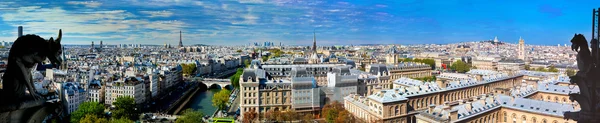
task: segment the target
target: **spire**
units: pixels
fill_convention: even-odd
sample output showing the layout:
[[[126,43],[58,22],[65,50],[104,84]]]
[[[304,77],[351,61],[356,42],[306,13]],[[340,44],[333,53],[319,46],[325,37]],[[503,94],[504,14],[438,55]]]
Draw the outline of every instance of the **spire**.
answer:
[[[314,29],[313,31],[313,47],[312,48],[313,52],[317,53],[316,52],[316,34]]]

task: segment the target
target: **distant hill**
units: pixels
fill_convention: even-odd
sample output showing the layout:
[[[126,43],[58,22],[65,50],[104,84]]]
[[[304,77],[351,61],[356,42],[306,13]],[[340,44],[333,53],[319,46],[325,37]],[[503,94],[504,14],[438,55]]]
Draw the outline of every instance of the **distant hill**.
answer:
[[[190,46],[209,46],[211,45],[201,44],[194,44],[192,45]]]

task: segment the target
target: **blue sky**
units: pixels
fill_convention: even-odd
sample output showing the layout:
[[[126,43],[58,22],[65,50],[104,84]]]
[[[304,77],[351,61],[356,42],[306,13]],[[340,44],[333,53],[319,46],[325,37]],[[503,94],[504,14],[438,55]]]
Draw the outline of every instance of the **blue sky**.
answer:
[[[126,0],[122,1],[112,0],[86,1],[35,1],[0,2],[0,40],[15,41],[17,33],[17,26],[24,26],[24,34],[38,34],[45,38],[56,36],[58,29],[63,29],[64,36],[63,43],[70,44],[88,44],[92,41],[98,42],[102,40],[106,44],[134,43],[138,44],[169,44],[176,45],[179,39],[179,30],[183,32],[183,44],[238,45],[268,41],[290,45],[308,45],[312,43],[312,31],[316,30],[318,45],[356,44],[394,44],[451,43],[455,42],[487,40],[497,36],[502,41],[514,43],[521,37],[529,44],[555,45],[568,43],[575,32],[589,36],[591,32],[591,10],[600,6],[600,0],[441,0],[357,0],[343,1],[295,0],[228,0],[224,1],[208,0],[197,1],[187,0]]]

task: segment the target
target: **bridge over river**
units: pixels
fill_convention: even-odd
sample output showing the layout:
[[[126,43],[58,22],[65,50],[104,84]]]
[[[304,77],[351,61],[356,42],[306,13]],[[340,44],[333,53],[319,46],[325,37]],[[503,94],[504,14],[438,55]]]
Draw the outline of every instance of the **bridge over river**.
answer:
[[[209,88],[213,86],[219,86],[221,88],[225,88],[227,86],[234,86],[231,83],[230,79],[223,79],[209,78],[205,78],[195,77],[190,79],[193,81],[195,81],[200,82],[207,86],[207,88]]]

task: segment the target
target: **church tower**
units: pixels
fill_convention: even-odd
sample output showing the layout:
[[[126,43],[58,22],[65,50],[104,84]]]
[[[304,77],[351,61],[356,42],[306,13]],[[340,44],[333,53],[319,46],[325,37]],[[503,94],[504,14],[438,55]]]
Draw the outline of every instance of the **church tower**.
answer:
[[[316,44],[316,35],[314,29],[313,31],[313,43],[312,50],[315,54],[317,52],[316,47],[317,47]]]
[[[520,37],[518,47],[518,59],[524,60],[524,61],[526,60],[526,56],[524,55],[526,55],[525,46],[524,40]]]
[[[95,49],[94,43],[92,40],[91,45],[90,52],[94,52],[94,47]]]

